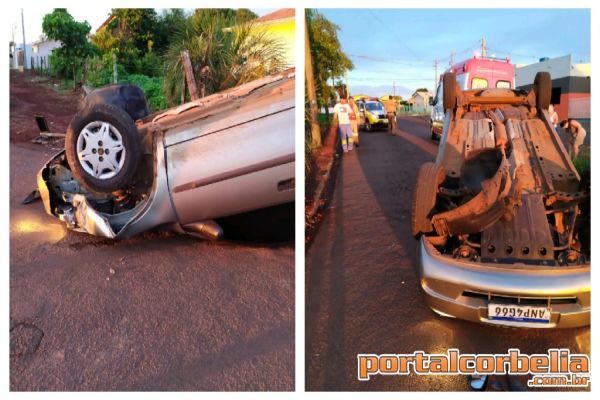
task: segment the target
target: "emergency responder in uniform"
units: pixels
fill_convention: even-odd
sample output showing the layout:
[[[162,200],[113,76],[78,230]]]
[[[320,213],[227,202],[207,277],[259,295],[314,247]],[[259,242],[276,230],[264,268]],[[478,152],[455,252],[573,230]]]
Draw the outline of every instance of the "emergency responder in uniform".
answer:
[[[340,102],[336,104],[333,110],[338,123],[338,128],[344,153],[352,150],[353,146],[352,127],[350,119],[350,114],[352,113],[352,109],[348,103],[345,96],[341,96]]]
[[[574,159],[578,156],[580,147],[583,143],[586,136],[586,132],[580,123],[573,119],[568,119],[560,122],[560,126],[565,130],[569,144],[569,149],[568,149],[571,159]]]
[[[554,108],[554,107],[551,103],[548,110],[548,111],[550,118],[550,120],[555,129],[558,127],[559,122],[559,118],[558,114]]]
[[[392,95],[391,96],[390,94],[388,99],[384,104],[384,108],[386,112],[388,120],[388,130],[392,135],[396,125],[396,103]]]
[[[353,144],[357,147],[359,147],[359,133],[358,129],[359,121],[359,112],[358,107],[353,98],[349,97],[349,104],[353,112],[350,116],[350,120],[352,128]]]

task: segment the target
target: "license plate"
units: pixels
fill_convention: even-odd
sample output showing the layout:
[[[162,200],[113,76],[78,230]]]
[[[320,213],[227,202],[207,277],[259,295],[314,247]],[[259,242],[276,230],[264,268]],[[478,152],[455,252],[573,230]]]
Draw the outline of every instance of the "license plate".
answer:
[[[388,119],[382,119],[383,124],[384,123],[388,123]]]
[[[547,307],[530,306],[507,304],[488,304],[488,318],[492,320],[499,320],[523,322],[544,323],[550,323],[551,309]]]

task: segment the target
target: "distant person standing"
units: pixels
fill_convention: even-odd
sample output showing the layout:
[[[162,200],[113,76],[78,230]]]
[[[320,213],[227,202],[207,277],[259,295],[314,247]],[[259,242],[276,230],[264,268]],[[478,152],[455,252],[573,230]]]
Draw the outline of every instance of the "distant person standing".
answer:
[[[388,129],[390,133],[394,133],[393,132],[396,126],[396,114],[397,106],[395,101],[392,95],[389,95],[388,99],[384,104],[384,108],[386,112],[388,120]]]
[[[568,149],[571,159],[574,159],[578,156],[580,147],[583,143],[585,139],[586,135],[586,131],[579,122],[573,119],[568,119],[560,122],[560,126],[564,129],[568,139],[569,143],[569,149]]]
[[[559,118],[558,114],[555,110],[553,105],[551,103],[548,110],[550,118],[550,120],[555,129],[558,127],[559,123]]]
[[[338,124],[338,129],[340,136],[343,149],[345,153],[353,149],[352,125],[351,126],[350,114],[352,113],[352,109],[347,100],[344,96],[341,96],[340,101],[335,105],[334,110],[334,114],[337,120]]]
[[[353,98],[349,97],[349,104],[352,110],[352,114],[350,116],[350,120],[352,128],[353,144],[357,147],[359,147],[359,134],[358,130],[359,120],[359,112],[358,107]]]

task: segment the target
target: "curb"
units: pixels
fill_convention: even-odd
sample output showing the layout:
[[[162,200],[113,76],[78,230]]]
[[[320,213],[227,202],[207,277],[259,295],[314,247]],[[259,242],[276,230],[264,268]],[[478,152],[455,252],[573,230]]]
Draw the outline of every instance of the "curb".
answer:
[[[336,154],[334,151],[334,154],[327,166],[326,171],[316,190],[312,200],[313,201],[311,209],[305,217],[305,221],[307,220],[311,220],[321,206],[319,199],[320,200],[327,185],[330,177],[333,164],[336,158]]]

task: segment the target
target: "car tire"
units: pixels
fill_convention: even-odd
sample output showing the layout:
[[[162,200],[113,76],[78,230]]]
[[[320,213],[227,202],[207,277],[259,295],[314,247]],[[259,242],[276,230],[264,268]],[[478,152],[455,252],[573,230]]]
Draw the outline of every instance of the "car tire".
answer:
[[[98,104],[110,104],[121,108],[127,112],[134,121],[144,118],[149,115],[149,110],[147,100],[144,92],[140,87],[130,84],[111,84],[94,90],[85,97],[83,104],[83,108],[92,106]]]
[[[450,72],[443,75],[443,102],[444,110],[453,109],[456,107],[456,76],[454,72]]]
[[[426,234],[433,231],[433,226],[431,222],[430,214],[436,203],[438,188],[445,178],[445,172],[442,165],[432,162],[428,162],[422,165],[418,173],[417,179],[413,196],[412,206],[411,225],[412,235],[418,239],[422,234]]]
[[[543,72],[537,72],[534,81],[534,87],[536,98],[536,106],[538,110],[547,110],[550,106],[552,90],[552,83],[550,73],[545,71]]]
[[[128,113],[120,107],[109,104],[94,104],[79,111],[70,122],[65,139],[65,148],[67,159],[73,175],[81,184],[91,191],[103,193],[110,193],[126,187],[134,176],[141,158],[142,148],[140,136],[132,119]]]
[[[367,122],[365,124],[365,128],[366,132],[371,132],[373,128],[371,123]]]
[[[430,139],[435,141],[437,140],[437,136],[433,129],[433,126],[431,125],[430,124],[431,128],[431,135]]]

